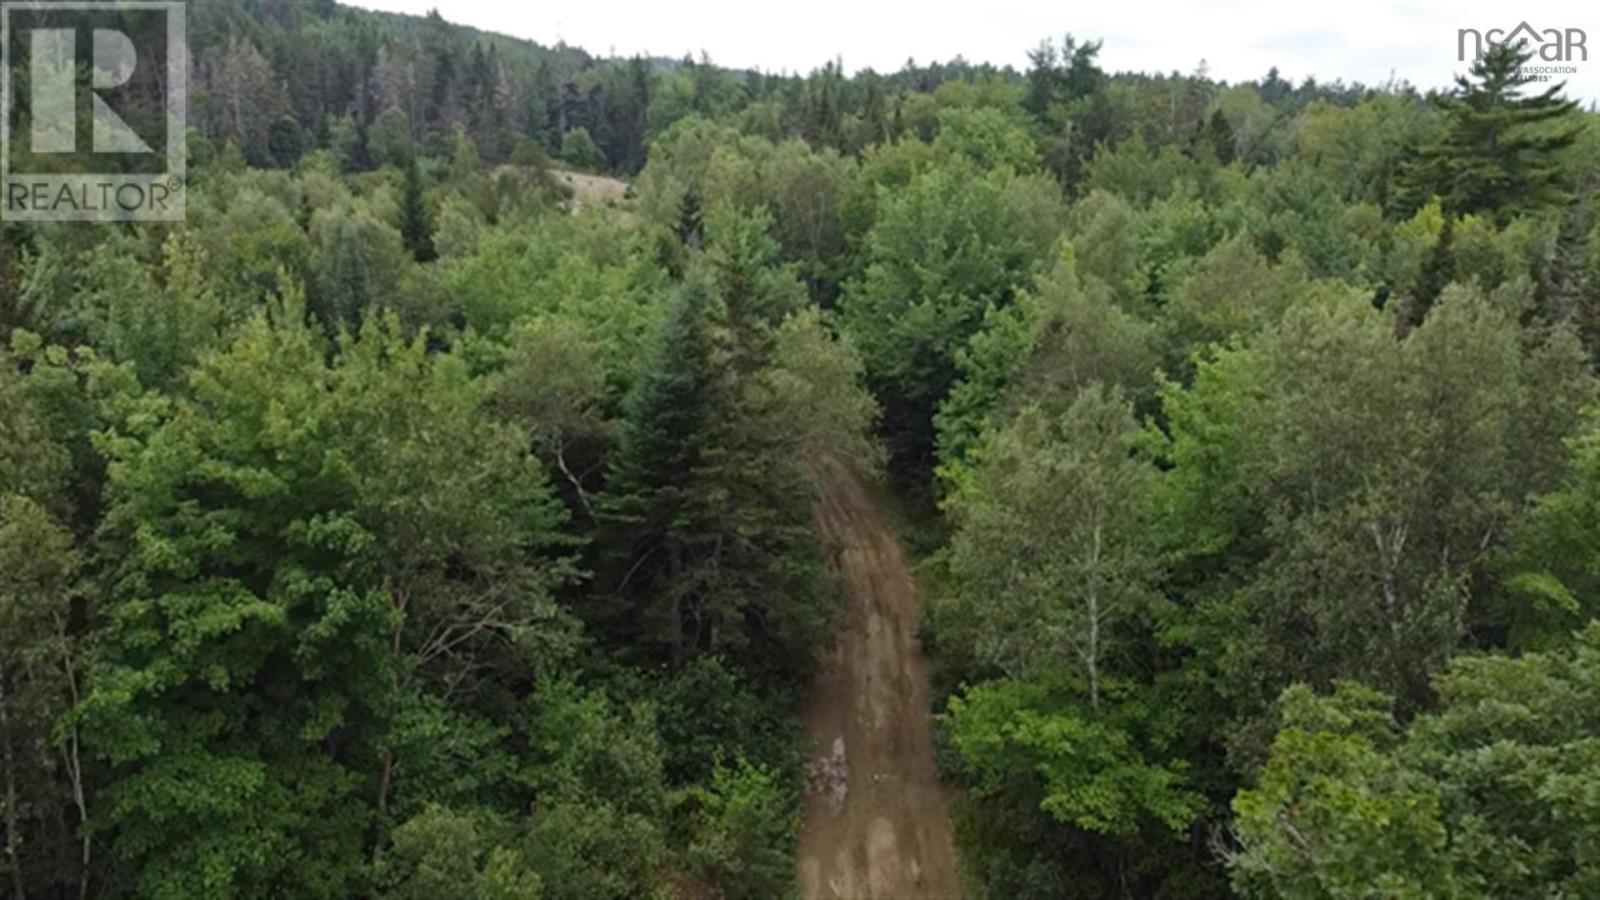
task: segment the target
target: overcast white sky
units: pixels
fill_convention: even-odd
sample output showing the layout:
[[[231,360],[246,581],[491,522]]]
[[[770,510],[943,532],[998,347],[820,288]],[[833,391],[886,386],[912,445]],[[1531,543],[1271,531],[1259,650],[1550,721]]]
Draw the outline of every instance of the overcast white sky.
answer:
[[[527,0],[353,0],[357,6],[422,15],[436,6],[447,20],[551,44],[561,40],[599,55],[709,53],[715,62],[732,67],[805,72],[837,56],[850,71],[869,66],[880,71],[896,71],[909,57],[924,62],[955,57],[1025,67],[1026,51],[1046,36],[1103,39],[1102,65],[1109,70],[1191,71],[1205,58],[1214,77],[1234,81],[1259,77],[1275,64],[1287,78],[1381,82],[1393,76],[1424,88],[1445,85],[1466,66],[1456,60],[1457,28],[1513,29],[1524,19],[1538,30],[1583,28],[1590,39],[1589,62],[1576,61],[1579,72],[1568,77],[1568,96],[1600,101],[1600,3],[1593,0],[1518,0],[1412,3],[1371,0],[1213,0],[1194,2],[963,0],[800,0],[794,2],[747,0],[611,0],[550,3]]]

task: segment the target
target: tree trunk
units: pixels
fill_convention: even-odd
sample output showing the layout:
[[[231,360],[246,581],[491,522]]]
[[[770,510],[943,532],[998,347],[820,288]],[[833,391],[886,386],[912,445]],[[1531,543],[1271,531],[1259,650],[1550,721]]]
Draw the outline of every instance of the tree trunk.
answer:
[[[1087,593],[1088,615],[1088,629],[1086,662],[1091,698],[1092,708],[1099,709],[1098,675],[1098,660],[1100,648],[1100,630],[1102,613],[1099,600],[1098,585],[1093,579],[1098,577],[1099,566],[1103,543],[1103,528],[1097,524],[1093,532],[1093,545],[1091,559],[1091,586]]]
[[[394,760],[392,750],[382,750],[380,778],[376,800],[378,834],[374,842],[374,859],[381,852],[383,832],[386,827],[390,793],[392,787]],[[403,646],[403,634],[405,614],[409,606],[409,589],[403,586],[392,589],[392,603],[400,614],[400,620],[391,633],[391,654],[398,660]],[[399,675],[395,674],[395,681],[391,686],[392,694],[397,698],[400,692]]]
[[[671,663],[674,670],[680,669],[684,656],[684,639],[683,632],[685,624],[682,618],[682,595],[674,589],[672,594],[671,613]],[[676,538],[669,535],[666,539],[668,543],[668,567],[670,582],[675,588],[678,583],[678,576],[682,569],[682,558],[681,547]]]
[[[384,751],[382,757],[379,789],[376,802],[380,823],[386,819],[388,808],[388,798],[392,782],[393,762],[392,754],[388,751]]]
[[[86,900],[88,893],[92,854],[92,837],[90,832],[82,772],[80,740],[77,723],[72,720],[68,733],[68,742],[66,750],[66,763],[71,784],[74,804],[79,816],[79,834],[81,845],[79,883],[79,900]],[[62,643],[64,669],[73,710],[79,706],[80,698],[65,622],[58,622],[58,633]]]
[[[7,679],[6,674],[0,671],[0,768],[4,774],[6,853],[10,863],[16,900],[25,900],[25,883],[22,871],[19,848],[20,840],[17,812],[17,799],[14,769],[14,757],[8,712]]]
[[[599,522],[582,482],[570,469],[564,457],[564,443],[558,439],[554,444],[553,455],[558,467],[575,491],[577,499],[591,523]]]

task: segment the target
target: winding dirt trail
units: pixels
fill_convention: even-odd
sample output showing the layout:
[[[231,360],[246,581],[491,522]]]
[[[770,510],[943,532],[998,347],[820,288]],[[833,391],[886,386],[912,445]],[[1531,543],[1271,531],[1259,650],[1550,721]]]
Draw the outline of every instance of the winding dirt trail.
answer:
[[[839,634],[823,663],[807,705],[805,722],[814,747],[799,852],[801,895],[805,899],[956,898],[962,895],[947,807],[947,795],[934,766],[925,660],[915,635],[919,612],[919,593],[892,530],[859,478],[839,465],[827,465],[828,486],[816,508],[816,524],[833,552],[849,600]]]

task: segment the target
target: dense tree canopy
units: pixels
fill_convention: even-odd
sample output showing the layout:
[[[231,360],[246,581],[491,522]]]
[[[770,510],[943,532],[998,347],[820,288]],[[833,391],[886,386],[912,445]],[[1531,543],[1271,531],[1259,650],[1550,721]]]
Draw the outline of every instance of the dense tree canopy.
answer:
[[[813,508],[829,469],[887,475],[929,604],[919,633],[934,663],[933,715],[970,893],[990,897],[1589,896],[1600,889],[1593,807],[1600,625],[1600,429],[1594,408],[1600,347],[1600,132],[1594,112],[1517,79],[1526,51],[1492,51],[1448,92],[1326,83],[1103,71],[1097,41],[1044,41],[1025,72],[958,61],[848,74],[835,62],[805,75],[731,71],[704,59],[619,59],[333,4],[220,0],[190,7],[194,78],[187,222],[5,225],[0,244],[0,892],[22,897],[774,897],[790,893],[805,772],[800,700],[841,605]]]

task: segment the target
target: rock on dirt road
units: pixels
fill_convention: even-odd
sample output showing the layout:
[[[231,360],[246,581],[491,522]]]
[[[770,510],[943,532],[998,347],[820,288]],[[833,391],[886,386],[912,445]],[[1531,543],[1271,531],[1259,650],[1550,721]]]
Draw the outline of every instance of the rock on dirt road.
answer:
[[[806,724],[813,745],[799,854],[801,896],[809,900],[961,897],[962,891],[948,814],[947,794],[934,765],[925,660],[915,635],[920,606],[918,589],[890,526],[859,479],[840,466],[828,466],[827,486],[815,514],[824,541],[835,550],[839,573],[848,598],[837,639],[826,655],[806,707]]]

